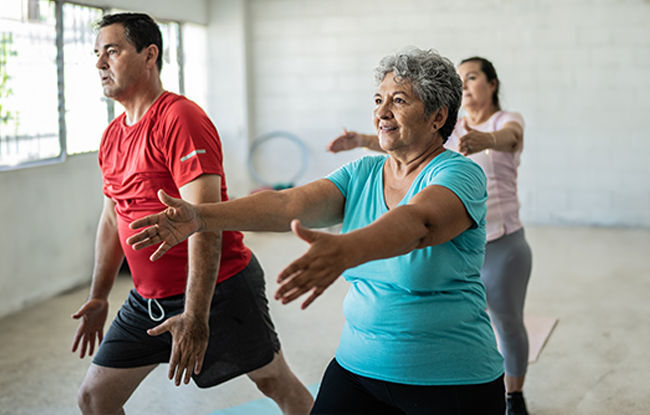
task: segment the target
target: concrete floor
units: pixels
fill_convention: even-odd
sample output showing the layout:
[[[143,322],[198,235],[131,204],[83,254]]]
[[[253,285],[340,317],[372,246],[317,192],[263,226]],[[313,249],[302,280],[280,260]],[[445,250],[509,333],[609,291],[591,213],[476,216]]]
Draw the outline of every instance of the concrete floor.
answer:
[[[559,322],[539,359],[529,370],[526,391],[530,411],[532,415],[581,414],[650,414],[650,300],[650,230],[528,227],[527,236],[533,250],[534,266],[526,308],[528,314],[559,317]],[[70,346],[76,323],[69,317],[87,297],[87,287],[82,287],[0,320],[0,414],[76,414],[76,391],[90,362],[70,354]],[[343,323],[341,302],[347,288],[345,282],[338,281],[306,311],[300,311],[297,304],[282,306],[271,300],[271,309],[288,361],[298,376],[307,385],[318,382],[327,363],[333,355]],[[192,384],[176,388],[166,378],[166,365],[162,365],[147,378],[126,405],[127,413],[204,414],[262,397],[250,382],[243,376],[213,389],[200,390]],[[246,242],[257,254],[267,273],[268,293],[275,290],[275,277],[282,267],[306,249],[306,245],[289,234],[246,234]],[[111,319],[132,285],[128,277],[119,277],[111,297]]]

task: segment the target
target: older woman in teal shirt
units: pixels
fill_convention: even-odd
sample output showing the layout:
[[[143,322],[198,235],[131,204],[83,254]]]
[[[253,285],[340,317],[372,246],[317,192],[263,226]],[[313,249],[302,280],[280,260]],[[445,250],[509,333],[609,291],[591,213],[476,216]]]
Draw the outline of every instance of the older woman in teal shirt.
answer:
[[[381,146],[388,155],[365,157],[346,165],[324,178],[292,189],[262,192],[223,203],[194,205],[159,193],[166,210],[131,223],[132,228],[147,227],[127,241],[136,249],[159,244],[152,261],[194,232],[232,230],[291,231],[310,244],[308,251],[281,271],[276,299],[287,303],[307,294],[302,307],[307,307],[341,274],[351,285],[343,305],[346,322],[336,355],[325,372],[312,413],[376,413],[445,414],[504,414],[503,364],[485,308],[485,290],[479,275],[484,254],[486,199],[485,177],[479,165],[442,147],[455,124],[463,86],[451,62],[432,51],[412,49],[383,58],[376,71],[378,87],[374,96],[374,122]],[[343,222],[342,234],[334,235],[311,229]]]

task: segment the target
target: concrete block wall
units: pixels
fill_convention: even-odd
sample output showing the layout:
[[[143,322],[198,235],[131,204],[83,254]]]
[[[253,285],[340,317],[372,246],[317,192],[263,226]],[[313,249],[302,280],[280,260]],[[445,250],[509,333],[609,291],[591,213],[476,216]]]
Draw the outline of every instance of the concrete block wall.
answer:
[[[520,175],[521,214],[525,222],[539,224],[650,226],[650,163],[645,161],[650,148],[649,129],[650,45],[650,2],[638,0],[575,0],[560,2],[536,0],[443,1],[413,0],[397,2],[382,0],[242,0],[235,2],[244,8],[239,45],[246,45],[246,86],[240,88],[247,96],[248,131],[244,141],[274,130],[286,130],[306,141],[310,155],[309,169],[301,182],[321,177],[346,161],[359,156],[363,151],[334,155],[324,152],[325,145],[345,127],[372,133],[371,111],[375,85],[372,72],[381,57],[406,46],[434,48],[456,63],[466,56],[481,55],[493,60],[502,82],[502,101],[505,108],[521,112],[527,123]],[[278,176],[290,175],[296,165],[283,147],[269,145],[258,168]],[[243,158],[242,147],[228,157]],[[231,186],[236,194],[245,190]],[[223,128],[233,124],[224,119]]]

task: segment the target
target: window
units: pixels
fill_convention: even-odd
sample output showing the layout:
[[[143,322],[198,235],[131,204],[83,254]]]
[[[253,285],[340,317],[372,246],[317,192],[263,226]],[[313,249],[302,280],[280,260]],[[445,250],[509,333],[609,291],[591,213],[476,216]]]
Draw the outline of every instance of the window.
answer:
[[[29,9],[24,2],[9,2],[12,6],[0,9],[0,166],[13,166],[38,160],[56,159],[62,155],[59,126],[57,74],[56,22],[54,4],[48,1],[29,1]]]
[[[104,97],[95,67],[96,59],[93,52],[96,33],[95,24],[105,12],[99,8],[79,5],[60,0],[12,0],[0,6],[0,170],[4,170],[63,160],[67,154],[75,154],[97,150],[103,130],[112,119],[124,111],[118,103]],[[166,90],[184,94],[184,39],[185,25],[172,21],[158,21],[163,37],[163,68],[161,79]],[[191,57],[201,57],[196,64],[205,65],[203,54],[196,50],[196,46],[206,44],[195,40],[206,34],[201,26],[191,25],[190,36],[192,40]],[[194,79],[191,89],[205,94],[204,84]],[[193,68],[192,73],[206,73]],[[193,98],[200,103],[205,97]]]
[[[66,148],[68,155],[97,150],[104,130],[108,121],[107,100],[103,95],[97,72],[95,68],[96,58],[93,52],[96,33],[94,25],[102,16],[102,10],[100,9],[70,4],[63,4],[64,57]]]

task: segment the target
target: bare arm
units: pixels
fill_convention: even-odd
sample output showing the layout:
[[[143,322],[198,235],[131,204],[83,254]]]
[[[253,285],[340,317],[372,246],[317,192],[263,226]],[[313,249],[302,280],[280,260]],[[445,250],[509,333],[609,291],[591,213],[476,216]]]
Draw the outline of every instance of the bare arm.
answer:
[[[175,384],[180,385],[181,381],[188,384],[192,373],[198,374],[201,369],[209,338],[209,312],[217,278],[221,254],[221,232],[200,232],[191,236],[188,241],[188,274],[185,299],[185,307],[182,314],[170,318],[162,324],[150,330],[149,335],[159,335],[169,330],[172,336],[172,347],[168,375],[171,380],[175,377]],[[220,191],[221,177],[213,174],[205,174],[180,188],[181,196],[190,203],[219,202],[221,198]]]
[[[365,147],[373,151],[384,152],[379,145],[379,141],[377,135],[363,134],[353,131],[348,131],[344,129],[345,132],[328,144],[328,150],[335,153],[361,147]]]
[[[494,149],[495,151],[510,152],[514,152],[520,149],[523,144],[523,128],[516,122],[507,122],[502,129],[492,132],[483,132],[470,128],[465,121],[465,128],[468,133],[459,138],[459,146],[458,151],[465,155],[476,153],[486,149]]]
[[[303,228],[298,222],[293,222],[293,229],[296,234],[311,245],[307,253],[293,262],[280,273],[278,280],[281,284],[275,297],[285,303],[290,302],[311,290],[309,297],[303,302],[302,307],[306,307],[312,302],[346,269],[374,260],[392,257],[408,253],[412,250],[440,244],[449,241],[470,227],[472,222],[462,202],[451,190],[441,186],[432,185],[420,192],[406,205],[395,208],[370,225],[344,235],[332,235]]]
[[[344,198],[336,186],[328,180],[322,179],[300,187],[278,191],[267,191],[225,202],[194,205],[180,199],[171,198],[163,192],[159,192],[160,200],[169,207],[162,212],[134,221],[130,226],[134,229],[145,227],[145,229],[129,238],[127,242],[135,249],[139,249],[156,244],[161,244],[151,257],[151,261],[158,259],[169,249],[195,232],[200,231],[240,230],[247,231],[286,231],[290,229],[291,220],[298,218],[310,226],[321,227],[340,222],[343,216]]]
[[[277,191],[262,191],[249,196],[218,204],[203,204],[197,206],[197,211],[202,223],[201,230],[216,230],[267,231],[282,232],[290,230],[291,219],[298,219],[311,227],[322,227],[335,224],[341,221],[343,212],[343,198],[337,187],[330,181],[326,179],[321,179],[314,182],[294,188]]]
[[[93,355],[96,339],[98,344],[103,340],[103,331],[108,309],[108,298],[124,256],[119,240],[117,229],[117,221],[115,211],[115,204],[110,198],[105,198],[103,210],[100,218],[96,235],[94,264],[92,280],[88,299],[77,312],[71,316],[75,319],[81,319],[74,337],[72,349],[73,354],[81,343],[80,357],[83,358],[88,350],[88,355]]]

